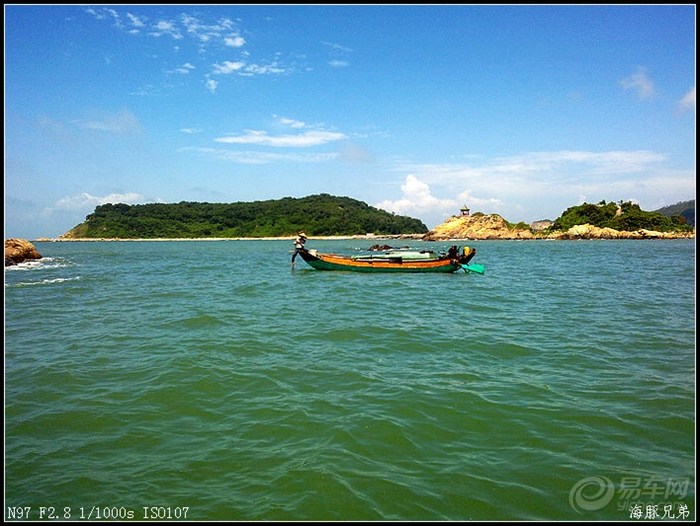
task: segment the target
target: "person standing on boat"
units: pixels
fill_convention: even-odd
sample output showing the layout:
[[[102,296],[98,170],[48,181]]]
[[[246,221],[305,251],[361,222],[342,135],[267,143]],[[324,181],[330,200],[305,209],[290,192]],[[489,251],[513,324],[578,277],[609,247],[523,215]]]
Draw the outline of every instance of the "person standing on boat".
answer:
[[[295,260],[298,254],[306,250],[304,245],[307,240],[306,235],[304,231],[300,231],[297,236],[294,242],[294,251],[292,255],[291,261],[291,265],[292,269],[294,268]]]

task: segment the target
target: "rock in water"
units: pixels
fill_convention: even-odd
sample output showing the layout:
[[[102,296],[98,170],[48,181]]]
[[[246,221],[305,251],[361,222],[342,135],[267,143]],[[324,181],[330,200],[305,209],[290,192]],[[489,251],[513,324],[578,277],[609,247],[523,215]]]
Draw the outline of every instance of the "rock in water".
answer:
[[[15,238],[5,239],[5,266],[8,266],[20,263],[27,260],[41,259],[42,257],[32,243],[24,239]]]

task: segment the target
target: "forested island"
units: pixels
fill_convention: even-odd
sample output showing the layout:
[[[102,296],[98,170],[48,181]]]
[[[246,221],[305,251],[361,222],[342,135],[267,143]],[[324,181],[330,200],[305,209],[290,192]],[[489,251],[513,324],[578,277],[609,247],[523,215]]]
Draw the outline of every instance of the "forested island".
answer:
[[[98,206],[86,219],[61,237],[65,239],[84,238],[147,239],[279,237],[292,236],[302,229],[310,236],[337,236],[374,234],[379,235],[423,234],[429,229],[422,221],[406,216],[397,215],[375,208],[355,199],[324,194],[319,194],[300,198],[285,197],[281,199],[249,202],[223,203],[184,202],[168,204],[162,203],[133,205],[123,204],[107,204]]]
[[[539,221],[530,225],[523,223],[512,224],[495,214],[487,215],[480,212],[465,216],[453,216],[431,231],[418,219],[389,213],[352,198],[319,194],[306,197],[235,203],[208,203],[192,202],[143,204],[139,205],[111,204],[100,205],[81,223],[59,238],[63,240],[80,239],[167,239],[292,237],[302,229],[309,236],[321,237],[344,236],[411,236],[428,239],[520,239],[588,237],[618,238],[627,236],[623,233],[640,232],[641,237],[659,237],[645,232],[677,233],[679,237],[694,236],[694,200],[650,212],[629,201],[586,203],[568,208],[556,219]],[[578,228],[585,225],[589,230]]]
[[[588,224],[601,228],[609,228],[621,231],[630,231],[642,229],[664,232],[683,231],[692,231],[694,223],[694,199],[691,207],[691,202],[687,202],[684,209],[682,203],[656,211],[643,211],[638,204],[630,202],[610,202],[602,201],[597,204],[586,203],[568,208],[561,216],[552,223],[550,230],[556,230],[563,231],[577,225]]]

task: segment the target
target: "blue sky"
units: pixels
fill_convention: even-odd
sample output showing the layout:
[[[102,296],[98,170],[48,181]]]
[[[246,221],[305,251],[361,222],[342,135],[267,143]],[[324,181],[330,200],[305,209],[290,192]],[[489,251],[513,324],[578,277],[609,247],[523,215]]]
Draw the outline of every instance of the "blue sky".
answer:
[[[520,6],[151,5],[5,5],[5,237],[57,237],[82,221],[98,204],[196,201],[230,202],[299,197],[320,193],[348,196],[396,213],[416,217],[432,228],[467,204],[472,212],[497,213],[512,222],[557,218],[566,208],[585,202],[632,200],[647,211],[695,197],[695,5],[563,6],[538,5]]]

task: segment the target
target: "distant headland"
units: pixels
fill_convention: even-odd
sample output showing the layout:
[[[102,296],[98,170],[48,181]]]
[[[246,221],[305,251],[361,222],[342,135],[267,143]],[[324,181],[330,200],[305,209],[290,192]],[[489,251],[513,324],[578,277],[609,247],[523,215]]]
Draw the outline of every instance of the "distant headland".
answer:
[[[369,237],[421,239],[431,241],[445,240],[528,239],[649,239],[694,238],[694,200],[650,212],[631,202],[612,202],[586,203],[568,208],[555,220],[542,220],[530,224],[522,223],[512,224],[497,214],[472,213],[466,205],[440,225],[430,230],[418,219],[392,214],[351,198],[319,194],[310,197],[226,204],[184,202],[173,204],[161,203],[140,205],[110,204],[98,206],[83,222],[57,238],[42,238],[37,241],[136,240],[181,240],[288,239],[303,229],[310,238],[365,238]]]
[[[695,238],[695,233],[693,229],[688,230],[660,231],[650,229],[640,228],[633,230],[618,230],[608,227],[600,227],[588,223],[575,225],[565,230],[552,229],[551,222],[542,221],[541,224],[551,223],[539,230],[520,224],[512,225],[496,214],[487,215],[478,213],[470,216],[454,216],[424,235],[422,239],[431,241],[452,240],[492,240],[496,239],[511,240],[553,239],[562,240],[591,239],[662,239]]]
[[[140,205],[112,204],[101,205],[81,223],[62,235],[59,239],[92,238],[130,239],[239,238],[268,238],[293,236],[302,229],[310,236],[336,236],[363,235],[369,232],[379,235],[425,234],[429,229],[418,219],[389,213],[352,198],[320,194],[301,198],[287,198],[263,201],[228,203],[204,203],[192,202],[144,204]]]
[[[460,214],[449,218],[442,224],[428,232],[423,238],[427,240],[470,239],[478,240],[493,239],[654,239],[695,238],[694,221],[694,200],[678,204],[682,207],[670,207],[665,216],[663,210],[651,212],[644,211],[636,204],[629,202],[608,202],[602,201],[596,204],[586,203],[568,208],[560,217],[553,221],[547,220],[538,221],[529,225],[523,223],[511,224],[497,214],[488,215],[478,212],[472,215],[466,205],[460,209]]]

